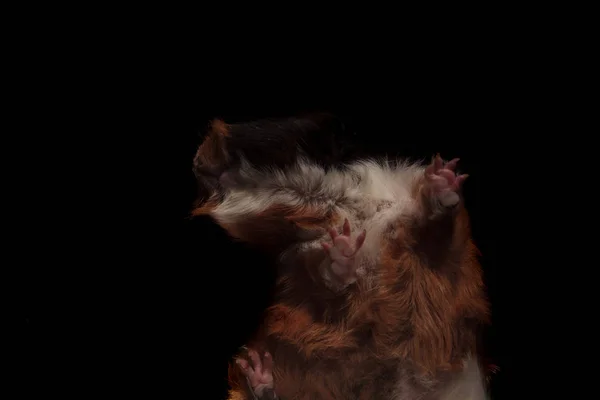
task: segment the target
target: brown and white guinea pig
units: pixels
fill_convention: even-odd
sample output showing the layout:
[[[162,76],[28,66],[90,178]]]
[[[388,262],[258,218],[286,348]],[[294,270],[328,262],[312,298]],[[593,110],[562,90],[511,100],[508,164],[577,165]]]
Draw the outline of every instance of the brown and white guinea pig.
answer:
[[[467,176],[456,174],[457,159],[445,163],[438,155],[426,166],[404,162],[360,159],[345,165],[319,165],[299,143],[309,143],[304,135],[288,129],[290,125],[309,123],[292,119],[282,122],[258,122],[253,125],[229,125],[217,120],[197,153],[195,166],[204,194],[193,211],[193,215],[209,215],[233,237],[278,255],[278,280],[274,305],[267,310],[265,321],[247,355],[241,354],[237,364],[230,367],[230,399],[275,398],[282,399],[382,399],[486,399],[484,377],[478,358],[477,336],[480,327],[488,322],[488,308],[476,248],[471,239],[468,218],[459,189]],[[256,127],[270,124],[275,147],[260,137],[262,130]],[[327,135],[326,130],[313,129],[309,135]]]

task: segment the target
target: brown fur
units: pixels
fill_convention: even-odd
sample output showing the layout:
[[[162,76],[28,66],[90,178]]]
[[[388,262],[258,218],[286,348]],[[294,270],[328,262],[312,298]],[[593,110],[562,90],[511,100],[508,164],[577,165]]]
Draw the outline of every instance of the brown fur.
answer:
[[[228,126],[222,120],[215,120],[211,122],[208,134],[203,142],[200,146],[196,154],[194,161],[196,167],[220,167],[228,162],[229,158],[225,143],[225,138],[228,137]]]
[[[462,206],[454,213],[431,220],[432,210],[426,208],[424,201],[421,214],[409,220],[397,222],[398,239],[386,243],[380,267],[380,284],[376,290],[367,293],[361,282],[340,294],[333,294],[320,283],[318,274],[314,269],[319,255],[302,260],[305,268],[292,268],[279,280],[278,303],[269,309],[265,329],[257,339],[257,347],[270,349],[275,361],[274,379],[277,392],[281,399],[382,399],[391,395],[398,366],[404,364],[411,381],[407,385],[407,390],[415,386],[426,392],[431,382],[438,382],[445,376],[461,370],[464,356],[476,353],[477,326],[488,322],[488,307],[484,294],[481,272],[477,259],[478,251],[470,239],[467,211]],[[277,218],[291,220],[302,217],[288,210],[278,210]],[[422,193],[416,188],[415,195]]]

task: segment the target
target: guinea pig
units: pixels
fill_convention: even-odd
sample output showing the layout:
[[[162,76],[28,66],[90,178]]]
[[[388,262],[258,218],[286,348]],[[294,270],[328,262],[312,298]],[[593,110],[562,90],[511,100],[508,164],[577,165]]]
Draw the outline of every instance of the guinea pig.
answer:
[[[230,367],[230,399],[274,398],[283,399],[486,399],[484,380],[477,343],[479,329],[489,322],[489,310],[476,248],[472,240],[461,188],[468,176],[457,172],[458,158],[445,162],[438,154],[426,165],[399,160],[359,159],[346,164],[336,163],[335,156],[323,164],[308,147],[290,119],[285,124],[269,128],[277,146],[262,136],[264,131],[252,128],[263,123],[232,127],[222,122],[213,123],[212,130],[198,150],[195,167],[206,192],[191,212],[195,215],[209,215],[234,238],[272,252],[278,259],[278,277],[275,300],[254,340]],[[201,177],[208,169],[217,179],[208,185]],[[327,134],[327,130],[314,129],[315,137]]]

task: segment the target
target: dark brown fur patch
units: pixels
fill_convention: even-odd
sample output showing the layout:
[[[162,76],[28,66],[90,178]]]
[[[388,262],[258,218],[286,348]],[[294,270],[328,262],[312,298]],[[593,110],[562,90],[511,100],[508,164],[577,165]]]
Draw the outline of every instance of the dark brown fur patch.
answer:
[[[208,134],[200,146],[196,154],[194,161],[194,166],[196,170],[201,171],[204,169],[222,169],[230,159],[226,148],[227,126],[223,121],[215,120],[211,124]]]
[[[477,327],[488,322],[488,307],[485,297],[480,267],[477,261],[478,251],[470,239],[467,213],[462,207],[452,220],[449,247],[433,265],[430,258],[422,257],[419,247],[424,241],[436,238],[422,235],[420,222],[398,221],[399,238],[386,244],[380,266],[380,284],[376,291],[367,293],[360,283],[337,295],[320,286],[309,268],[296,268],[280,280],[280,300],[269,310],[265,330],[261,336],[274,357],[276,390],[281,398],[308,399],[342,399],[353,398],[378,399],[394,390],[399,366],[404,365],[408,390],[428,391],[430,384],[461,370],[465,355],[476,352]],[[307,265],[316,265],[312,259]]]

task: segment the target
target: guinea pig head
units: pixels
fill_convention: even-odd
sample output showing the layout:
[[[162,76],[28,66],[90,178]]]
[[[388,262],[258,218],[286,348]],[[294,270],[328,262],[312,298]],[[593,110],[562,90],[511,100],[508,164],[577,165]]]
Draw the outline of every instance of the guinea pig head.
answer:
[[[227,124],[220,120],[213,120],[207,134],[197,151],[193,161],[193,170],[198,182],[199,192],[199,198],[197,206],[206,201],[218,195],[220,190],[219,178],[228,167],[231,159],[227,147],[226,139],[229,134]]]
[[[320,114],[300,118],[272,119],[233,124],[227,124],[220,120],[213,121],[207,135],[197,151],[194,161],[194,169],[199,185],[200,195],[192,212],[194,216],[209,215],[233,236],[243,241],[258,244],[268,243],[281,247],[298,240],[305,240],[321,233],[333,217],[330,211],[322,207],[300,202],[291,207],[287,198],[271,188],[263,187],[263,181],[276,171],[284,171],[295,166],[299,158],[313,162],[331,164],[337,161],[330,120]]]
[[[265,119],[241,123],[228,124],[218,119],[212,121],[207,133],[194,158],[193,169],[199,185],[199,199],[195,206],[196,210],[203,205],[205,211],[209,211],[210,205],[218,203],[228,188],[250,186],[256,183],[244,178],[240,172],[244,164],[260,170],[276,168],[282,170],[294,165],[300,156],[322,164],[334,164],[337,160],[337,146],[334,140],[335,133],[338,129],[334,116],[327,114],[311,114],[306,116],[277,119]]]

